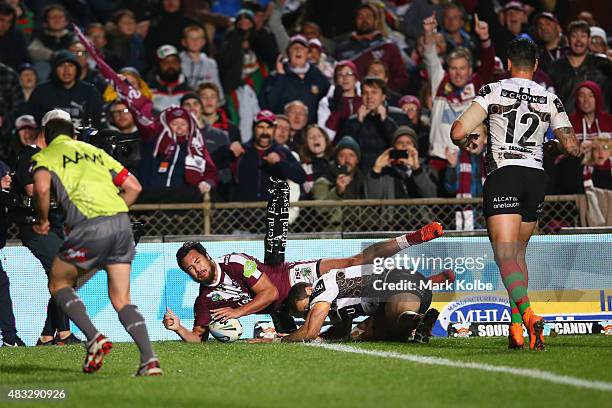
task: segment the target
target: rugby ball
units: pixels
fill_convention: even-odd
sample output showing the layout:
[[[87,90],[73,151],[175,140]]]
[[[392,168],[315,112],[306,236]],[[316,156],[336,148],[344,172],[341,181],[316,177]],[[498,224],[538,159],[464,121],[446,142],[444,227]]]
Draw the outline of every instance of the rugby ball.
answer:
[[[212,336],[217,340],[221,342],[233,342],[239,339],[243,332],[243,328],[241,324],[238,319],[230,319],[222,323],[219,321],[212,322],[209,326],[209,330]]]

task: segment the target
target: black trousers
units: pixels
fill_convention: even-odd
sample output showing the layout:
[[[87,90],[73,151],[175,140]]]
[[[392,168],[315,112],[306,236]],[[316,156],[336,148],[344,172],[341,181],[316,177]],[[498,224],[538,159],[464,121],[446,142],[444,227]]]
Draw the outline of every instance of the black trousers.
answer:
[[[12,342],[15,338],[17,334],[15,320],[10,292],[10,283],[6,271],[2,268],[2,264],[0,259],[0,329],[4,341],[8,342]]]
[[[48,277],[50,275],[52,263],[54,258],[58,253],[64,239],[56,232],[51,230],[48,235],[40,235],[33,232],[31,226],[25,225],[20,228],[20,234],[22,242],[41,263]],[[55,332],[66,331],[70,330],[69,318],[51,296],[47,306],[47,317],[42,331],[40,336],[54,336]]]

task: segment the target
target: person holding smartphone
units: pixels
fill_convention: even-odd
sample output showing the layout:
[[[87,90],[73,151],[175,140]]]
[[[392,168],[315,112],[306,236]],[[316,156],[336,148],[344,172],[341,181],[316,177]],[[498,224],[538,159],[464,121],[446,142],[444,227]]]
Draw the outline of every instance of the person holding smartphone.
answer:
[[[416,132],[408,126],[400,126],[393,134],[392,147],[385,150],[377,158],[370,172],[366,177],[365,188],[366,198],[377,199],[418,198],[435,197],[437,174],[428,167],[424,159],[419,156],[418,149],[418,140]]]

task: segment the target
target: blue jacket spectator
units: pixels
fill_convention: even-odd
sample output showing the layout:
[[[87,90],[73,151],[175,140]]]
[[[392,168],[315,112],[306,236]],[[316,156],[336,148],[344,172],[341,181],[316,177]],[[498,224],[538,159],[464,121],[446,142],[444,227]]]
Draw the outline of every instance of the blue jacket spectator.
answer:
[[[316,123],[318,106],[320,100],[327,94],[330,84],[328,79],[314,66],[308,63],[308,55],[309,47],[307,39],[299,34],[291,38],[287,52],[289,56],[289,61],[277,67],[277,71],[265,80],[260,96],[260,104],[262,108],[269,109],[276,113],[282,113],[286,104],[295,100],[300,100],[308,106],[309,116],[309,123]]]

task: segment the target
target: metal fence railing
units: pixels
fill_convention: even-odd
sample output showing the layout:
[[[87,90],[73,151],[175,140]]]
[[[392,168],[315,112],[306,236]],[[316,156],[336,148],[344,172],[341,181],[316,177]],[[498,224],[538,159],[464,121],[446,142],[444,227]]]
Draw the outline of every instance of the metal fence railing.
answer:
[[[463,229],[457,227],[457,213],[472,210],[474,228],[485,228],[485,222],[482,213],[482,199],[477,198],[469,199],[430,198],[426,199],[316,201],[301,201],[291,203],[292,209],[299,209],[299,213],[290,224],[289,232],[296,233],[331,232],[349,233],[369,231],[373,232],[414,230],[433,219],[441,222],[447,230]],[[241,233],[264,234],[266,226],[265,202],[246,203],[242,202],[226,203],[205,201],[201,203],[179,204],[146,204],[134,205],[131,210],[132,219],[143,223],[146,236],[188,235],[223,235]],[[545,234],[557,231],[562,227],[580,227],[579,195],[546,196],[543,214],[539,220],[538,231]],[[13,225],[9,230],[9,239],[17,239],[17,228]]]
[[[431,199],[385,200],[303,201],[291,203],[292,208],[299,209],[299,213],[290,224],[289,230],[294,233],[327,232],[398,231],[413,230],[432,220],[437,220],[450,230],[457,229],[457,213],[472,209],[475,228],[485,228],[481,199],[453,199],[433,198]],[[265,233],[266,223],[265,202],[247,203],[218,203],[204,202],[200,204],[137,205],[132,208],[132,217],[145,225],[145,235],[198,235],[248,233],[261,234]],[[545,201],[544,210],[539,222],[539,232],[544,233],[551,233],[562,227],[580,227],[578,196],[574,195],[565,196],[548,196]]]

